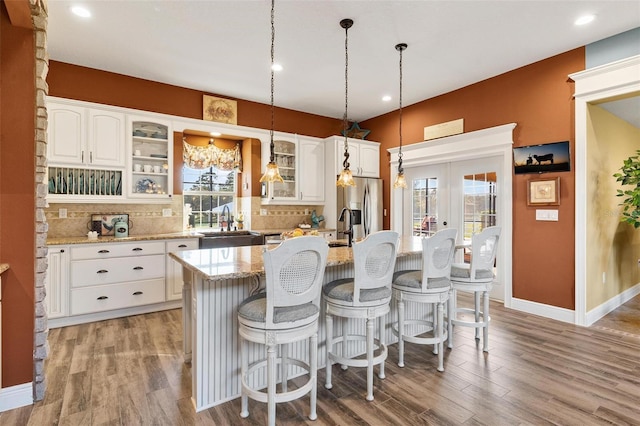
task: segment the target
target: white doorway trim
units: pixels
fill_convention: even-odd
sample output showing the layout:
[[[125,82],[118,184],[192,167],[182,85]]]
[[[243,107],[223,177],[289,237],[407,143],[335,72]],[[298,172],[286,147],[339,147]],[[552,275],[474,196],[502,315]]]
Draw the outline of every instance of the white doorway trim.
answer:
[[[498,272],[504,279],[504,306],[510,308],[512,303],[512,157],[513,133],[516,123],[508,124],[419,143],[403,146],[403,167],[412,167],[452,162],[487,157],[502,157],[502,166],[498,173],[502,180],[499,185],[498,216],[499,224],[502,228],[500,240],[504,242],[498,253],[498,258],[507,260],[499,263],[502,269]],[[391,183],[390,205],[391,209],[391,215],[390,222],[392,230],[402,233],[404,215],[402,197],[399,189],[394,189]],[[391,155],[390,171],[391,181],[396,178],[399,148],[392,148],[387,150]]]
[[[588,319],[586,299],[587,283],[586,273],[587,253],[586,243],[587,227],[587,155],[587,104],[612,97],[640,91],[640,54],[632,57],[568,75],[575,83],[575,221],[575,324],[583,326],[589,326],[593,319]]]

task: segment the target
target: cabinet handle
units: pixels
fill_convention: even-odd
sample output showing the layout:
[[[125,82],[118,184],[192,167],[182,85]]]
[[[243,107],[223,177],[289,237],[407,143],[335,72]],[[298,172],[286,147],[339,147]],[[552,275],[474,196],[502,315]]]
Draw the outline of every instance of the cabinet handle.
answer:
[[[84,162],[84,152],[82,149],[81,154],[81,162]]]
[[[137,266],[132,269],[136,270],[143,270],[144,268],[140,266]]]
[[[134,295],[141,295],[144,293],[141,291],[137,291],[132,294]]]
[[[64,253],[65,251],[66,250],[62,249],[61,248],[60,253]]]
[[[111,251],[104,249],[103,250],[99,250],[98,253],[108,253]]]
[[[181,248],[185,248],[188,246],[184,244],[181,244],[177,247]]]
[[[107,273],[108,273],[108,270],[101,270],[97,271],[98,274]]]
[[[108,299],[108,296],[101,296],[96,299],[98,300],[104,300]]]
[[[92,163],[93,163],[92,154],[92,152],[90,152],[90,158],[89,162]]]
[[[137,247],[135,248],[133,248],[132,251],[141,251],[144,249]]]

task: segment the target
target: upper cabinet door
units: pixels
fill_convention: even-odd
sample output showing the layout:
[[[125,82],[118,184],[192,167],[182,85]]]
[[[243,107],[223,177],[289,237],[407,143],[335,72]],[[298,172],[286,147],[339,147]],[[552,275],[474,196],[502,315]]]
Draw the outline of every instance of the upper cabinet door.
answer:
[[[359,146],[359,165],[360,169],[358,175],[365,177],[379,177],[379,172],[380,150],[379,144],[376,143],[370,144],[363,142]]]
[[[83,164],[85,154],[84,150],[85,124],[85,108],[47,102],[48,118],[48,162],[53,163],[76,164]]]
[[[93,109],[89,109],[88,143],[89,153],[88,164],[114,167],[123,166],[125,163],[125,119],[124,114]]]
[[[325,198],[325,145],[323,141],[310,140],[299,137],[298,151],[299,155],[299,176],[300,200],[305,201],[324,202]]]

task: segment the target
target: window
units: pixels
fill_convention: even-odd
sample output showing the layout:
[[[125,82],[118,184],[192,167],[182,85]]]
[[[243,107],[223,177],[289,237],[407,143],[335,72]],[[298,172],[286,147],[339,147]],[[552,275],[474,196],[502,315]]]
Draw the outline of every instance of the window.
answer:
[[[437,232],[437,226],[438,178],[422,178],[413,180],[412,205],[412,211],[413,235],[424,236],[430,236]]]
[[[218,228],[226,225],[224,222],[226,218],[222,217],[223,210],[228,207],[230,214],[233,214],[236,190],[236,170],[228,171],[223,171],[213,167],[205,169],[193,169],[183,166],[183,197],[185,206],[190,203],[192,214],[189,219],[189,225],[193,228]]]
[[[497,195],[496,184],[497,179],[495,172],[488,172],[471,175],[464,175],[464,219],[463,217],[464,240],[470,241],[472,236],[480,232],[487,227],[496,225],[496,199]]]

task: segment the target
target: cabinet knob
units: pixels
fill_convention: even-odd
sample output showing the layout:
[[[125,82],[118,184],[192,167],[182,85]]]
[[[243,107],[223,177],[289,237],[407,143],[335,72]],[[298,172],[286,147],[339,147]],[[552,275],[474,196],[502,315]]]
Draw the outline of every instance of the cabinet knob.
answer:
[[[137,247],[135,248],[133,248],[132,251],[141,251],[144,249]]]
[[[108,270],[98,270],[97,273],[99,274],[108,273]]]
[[[108,299],[108,296],[101,296],[96,299],[98,300],[104,300]]]
[[[137,266],[132,269],[136,270],[143,270],[144,268],[140,266]]]
[[[111,251],[104,249],[103,250],[99,250],[98,253],[108,253]]]
[[[144,293],[141,291],[137,291],[133,293],[134,297],[136,295],[141,295]]]

